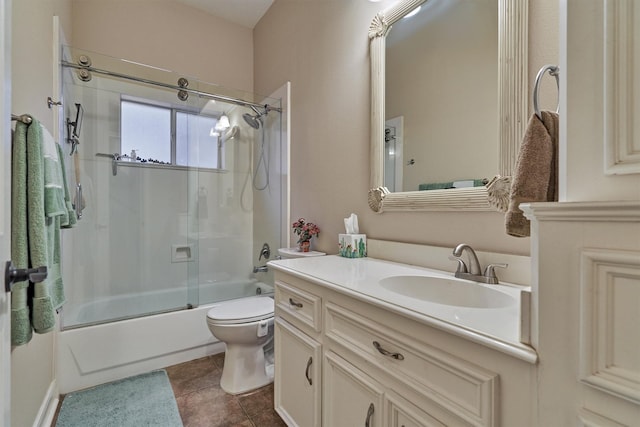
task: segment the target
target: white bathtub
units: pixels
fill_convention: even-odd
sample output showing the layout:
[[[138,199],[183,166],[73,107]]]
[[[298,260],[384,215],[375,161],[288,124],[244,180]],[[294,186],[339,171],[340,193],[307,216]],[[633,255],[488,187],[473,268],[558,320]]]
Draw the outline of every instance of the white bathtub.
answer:
[[[206,321],[206,312],[220,302],[204,304],[195,308],[70,329],[64,330],[58,335],[57,379],[60,393],[66,393],[114,380],[206,356],[224,351],[224,344],[214,338],[208,328]],[[200,301],[211,300],[211,296],[226,300],[256,294],[256,289],[260,288],[262,294],[268,295],[273,292],[273,286],[251,280],[243,282],[214,283],[201,286]],[[111,298],[111,307],[108,301],[96,301],[94,306],[80,307],[73,315],[80,316],[84,313],[95,312],[102,310],[121,310],[121,305],[129,305],[123,300]],[[116,313],[122,314],[127,312],[123,310]],[[144,303],[138,298],[137,303]]]
[[[124,320],[143,315],[157,314],[169,311],[185,309],[188,305],[195,306],[261,294],[273,294],[273,286],[252,279],[231,280],[203,283],[199,285],[198,289],[188,289],[186,284],[174,288],[150,292],[143,292],[99,298],[93,301],[77,304],[67,303],[62,313],[62,329],[74,328],[108,322]],[[198,294],[197,304],[195,298],[189,296]]]

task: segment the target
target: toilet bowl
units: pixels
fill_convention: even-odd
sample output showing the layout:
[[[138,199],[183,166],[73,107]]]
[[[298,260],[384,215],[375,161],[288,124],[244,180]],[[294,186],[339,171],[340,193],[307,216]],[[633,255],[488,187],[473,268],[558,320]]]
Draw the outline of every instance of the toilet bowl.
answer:
[[[210,309],[207,313],[207,323],[210,330],[215,337],[226,344],[226,348],[223,371],[220,382],[221,388],[226,392],[232,394],[238,394],[258,388],[273,382],[273,357],[269,355],[265,356],[265,348],[272,350],[274,311],[274,300],[266,296],[256,296],[224,302]]]

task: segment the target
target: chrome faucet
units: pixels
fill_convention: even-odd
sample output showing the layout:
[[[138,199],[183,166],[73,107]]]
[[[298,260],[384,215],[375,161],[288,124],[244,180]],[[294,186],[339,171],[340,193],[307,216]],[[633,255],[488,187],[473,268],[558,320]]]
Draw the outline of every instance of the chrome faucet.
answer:
[[[453,255],[449,258],[458,262],[457,268],[455,273],[455,277],[490,284],[499,284],[498,278],[495,272],[495,268],[507,268],[509,264],[497,263],[488,265],[483,272],[478,259],[476,253],[469,245],[463,243],[456,246],[453,251]],[[463,252],[467,252],[467,263],[462,258]]]
[[[453,256],[457,258],[461,258],[466,249],[467,255],[467,259],[468,263],[466,264],[462,260],[462,264],[463,265],[459,264],[459,270],[462,265],[466,267],[464,272],[473,275],[481,275],[481,268],[476,254],[474,250],[467,244],[461,243],[454,248],[453,252]]]
[[[253,273],[257,273],[262,272],[260,273],[268,272],[268,266],[266,265],[262,266],[254,266],[253,269]]]

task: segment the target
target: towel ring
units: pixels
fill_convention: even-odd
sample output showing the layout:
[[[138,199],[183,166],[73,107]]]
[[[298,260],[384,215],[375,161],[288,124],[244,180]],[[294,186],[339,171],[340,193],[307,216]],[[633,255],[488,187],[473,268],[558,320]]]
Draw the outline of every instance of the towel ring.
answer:
[[[541,112],[538,104],[540,83],[544,74],[544,73],[548,71],[550,75],[555,77],[556,83],[559,92],[559,67],[557,66],[548,64],[542,67],[537,74],[534,87],[533,94],[533,101],[535,114],[542,120]],[[559,105],[558,105],[555,112],[558,113],[559,109]]]

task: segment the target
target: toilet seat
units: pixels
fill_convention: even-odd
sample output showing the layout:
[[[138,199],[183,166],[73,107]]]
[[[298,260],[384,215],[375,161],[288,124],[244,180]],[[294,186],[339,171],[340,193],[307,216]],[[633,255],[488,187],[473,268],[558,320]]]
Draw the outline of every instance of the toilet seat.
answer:
[[[264,296],[243,298],[222,303],[210,309],[207,313],[207,322],[217,324],[238,324],[249,323],[268,319],[274,316],[274,299]]]

